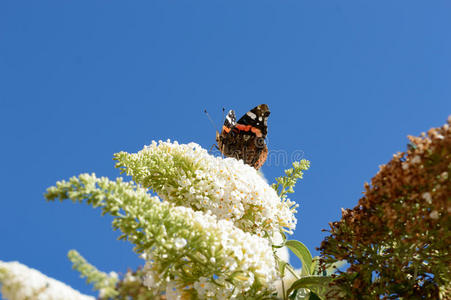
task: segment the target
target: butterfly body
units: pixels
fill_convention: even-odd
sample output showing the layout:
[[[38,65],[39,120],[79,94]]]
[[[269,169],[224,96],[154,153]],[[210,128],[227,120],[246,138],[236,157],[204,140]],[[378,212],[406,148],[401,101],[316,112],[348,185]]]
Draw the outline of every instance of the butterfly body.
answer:
[[[217,132],[216,139],[219,149],[224,156],[243,160],[247,164],[252,166],[257,170],[263,165],[267,158],[268,150],[265,140],[267,133],[267,120],[270,114],[269,108],[266,104],[262,104],[249,111],[244,115],[237,122],[234,110],[229,111],[226,117],[222,128],[221,133]]]

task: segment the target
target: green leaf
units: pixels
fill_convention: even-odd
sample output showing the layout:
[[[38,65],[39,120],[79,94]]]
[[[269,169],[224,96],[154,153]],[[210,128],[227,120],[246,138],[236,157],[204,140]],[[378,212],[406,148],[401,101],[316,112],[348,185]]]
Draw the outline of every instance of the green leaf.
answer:
[[[292,295],[289,296],[289,299],[292,300],[298,299],[297,298],[297,290],[293,292]]]
[[[329,289],[329,283],[333,280],[332,277],[326,276],[306,276],[294,282],[291,287],[287,291],[288,296],[292,292],[296,290],[304,288],[309,290],[315,293],[315,295],[321,299],[325,299],[325,295]]]
[[[286,241],[286,246],[301,260],[302,264],[302,273],[306,275],[311,275],[312,261],[312,257],[310,252],[306,246],[302,243],[296,240],[288,240],[290,241]]]
[[[285,269],[288,263],[284,261],[280,260],[278,261],[278,265],[281,277],[283,278],[285,273]]]
[[[312,264],[310,270],[311,273],[309,274],[315,275],[319,275],[319,269],[318,271],[319,263],[319,258],[320,257],[316,256],[312,259]]]
[[[317,295],[315,293],[311,292],[310,295],[309,300],[321,300],[321,298]]]

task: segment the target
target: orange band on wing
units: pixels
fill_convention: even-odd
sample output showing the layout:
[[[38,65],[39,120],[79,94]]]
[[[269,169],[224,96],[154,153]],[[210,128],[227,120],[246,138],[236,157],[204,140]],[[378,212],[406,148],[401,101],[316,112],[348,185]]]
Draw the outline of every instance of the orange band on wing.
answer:
[[[236,127],[238,130],[243,131],[250,131],[256,134],[257,137],[261,137],[262,135],[261,130],[257,128],[250,125],[247,125],[237,124]]]
[[[254,134],[255,133],[257,137],[261,137],[262,135],[261,130],[255,127],[252,127],[251,130]]]
[[[238,130],[243,131],[250,131],[252,127],[251,125],[247,125],[237,124],[236,127]]]
[[[222,130],[227,133],[231,132],[230,131],[230,128],[225,126],[223,126]]]

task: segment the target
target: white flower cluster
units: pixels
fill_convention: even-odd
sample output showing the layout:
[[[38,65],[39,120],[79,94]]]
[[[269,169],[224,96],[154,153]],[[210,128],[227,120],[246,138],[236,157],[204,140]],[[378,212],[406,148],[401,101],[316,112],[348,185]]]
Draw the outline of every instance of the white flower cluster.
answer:
[[[54,279],[50,278],[38,271],[16,262],[4,262],[0,261],[0,273],[1,295],[4,299],[13,300],[73,300],[95,300],[95,297],[84,295],[75,290],[63,283]]]
[[[175,238],[164,234],[158,238],[164,241],[164,247],[156,247],[146,255],[147,263],[144,269],[146,273],[144,284],[154,290],[161,289],[165,286],[168,299],[179,299],[183,294],[192,293],[195,289],[198,299],[228,299],[235,298],[239,295],[245,295],[254,284],[258,283],[258,289],[262,291],[271,291],[277,275],[275,261],[269,241],[252,234],[243,231],[235,227],[232,222],[225,220],[217,220],[216,216],[187,208],[179,206],[170,209],[165,222],[178,223],[183,219],[188,230],[184,231],[180,237]],[[177,266],[183,269],[172,269],[163,279],[161,272],[169,269],[167,262],[173,259],[171,249],[176,249],[180,255],[196,244],[200,244],[199,248],[206,248],[206,252],[197,253],[196,259],[192,260],[191,255],[179,258],[186,262]],[[209,265],[207,269],[220,271],[198,279],[188,287],[183,279],[173,274],[191,274],[197,268],[199,263]]]
[[[180,205],[189,206],[196,210],[210,211],[220,219],[231,220],[238,227],[245,231],[257,234],[262,236],[265,232],[272,236],[274,232],[281,230],[292,233],[297,221],[294,215],[297,204],[289,199],[281,200],[274,189],[270,187],[255,169],[233,158],[223,158],[210,155],[206,150],[194,143],[182,144],[161,141],[158,143],[154,142],[136,154],[130,154],[123,152],[116,154],[117,166],[133,177],[134,181],[152,189],[163,199]]]
[[[144,278],[143,283],[156,296],[164,292],[177,298],[177,294],[189,296],[193,299],[233,299],[252,299],[267,296],[274,292],[273,284],[277,277],[277,269],[272,247],[269,240],[239,229],[229,220],[219,219],[210,212],[196,211],[189,207],[178,206],[168,201],[161,202],[158,197],[151,197],[145,188],[121,180],[111,181],[105,178],[98,178],[93,174],[82,174],[77,177],[73,177],[68,181],[59,181],[55,187],[48,188],[46,195],[47,199],[56,200],[71,199],[75,201],[85,201],[95,207],[101,207],[104,213],[116,214],[120,206],[121,212],[112,223],[114,227],[121,230],[128,240],[135,244],[137,251],[145,254],[146,265],[143,270]]]

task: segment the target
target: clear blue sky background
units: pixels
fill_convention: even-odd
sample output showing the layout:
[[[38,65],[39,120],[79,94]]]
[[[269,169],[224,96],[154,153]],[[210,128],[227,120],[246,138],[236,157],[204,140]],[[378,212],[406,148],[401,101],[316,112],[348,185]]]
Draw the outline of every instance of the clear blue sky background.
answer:
[[[298,227],[294,237],[304,242],[312,250],[320,244],[329,222],[340,219],[340,207],[354,207],[361,195],[363,186],[394,153],[405,149],[408,134],[415,135],[444,123],[451,111],[451,2],[402,0],[378,1],[304,1],[298,0],[218,1],[214,0],[184,1],[7,1],[0,2],[0,107],[1,165],[0,182],[2,194],[0,259],[21,261],[86,293],[94,293],[71,267],[66,257],[68,250],[75,249],[104,271],[124,271],[142,263],[131,250],[130,243],[115,240],[119,233],[111,231],[111,217],[100,217],[100,211],[87,206],[68,203],[46,203],[43,197],[44,190],[57,181],[86,171],[113,178],[119,174],[113,167],[112,154],[123,150],[134,153],[153,140],[168,139],[184,142],[197,142],[208,149],[214,142],[215,130],[201,111],[207,108],[218,125],[222,122],[222,107],[236,110],[239,116],[259,103],[267,103],[271,110],[268,141],[270,149],[288,151],[302,150],[312,163],[293,198],[300,203]],[[268,180],[281,175],[286,165],[264,165],[263,170]]]

